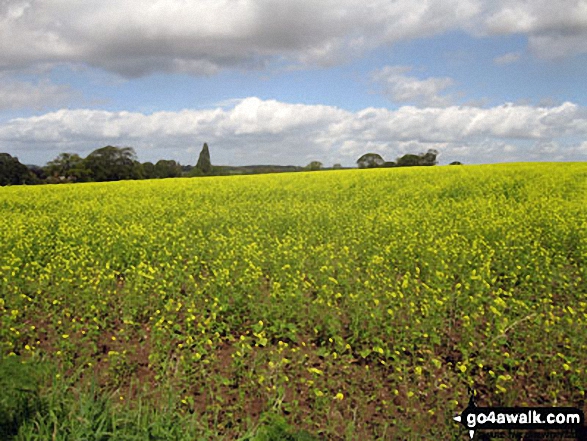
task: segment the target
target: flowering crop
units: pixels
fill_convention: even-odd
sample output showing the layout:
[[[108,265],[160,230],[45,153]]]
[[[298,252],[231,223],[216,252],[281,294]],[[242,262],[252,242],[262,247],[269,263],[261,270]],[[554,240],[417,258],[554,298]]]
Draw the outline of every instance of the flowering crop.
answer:
[[[587,380],[587,164],[576,163],[384,169],[6,188],[0,189],[0,354],[52,360],[66,373],[78,370],[97,375],[103,388],[118,388],[121,403],[168,386],[177,394],[177,412],[194,412],[225,436],[244,433],[252,409],[284,411],[292,421],[332,439],[345,433],[365,438],[405,437],[405,432],[442,438],[458,432],[450,417],[467,402],[467,385],[475,388],[486,405],[575,405],[583,401]]]

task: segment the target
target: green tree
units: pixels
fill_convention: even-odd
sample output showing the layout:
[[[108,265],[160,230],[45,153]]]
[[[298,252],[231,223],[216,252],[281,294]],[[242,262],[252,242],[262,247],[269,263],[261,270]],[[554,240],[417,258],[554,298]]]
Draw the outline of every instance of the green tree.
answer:
[[[422,153],[418,155],[412,154],[407,154],[397,159],[397,166],[403,167],[408,166],[431,166],[437,164],[437,159],[438,151],[433,149],[429,149],[426,153]]]
[[[332,168],[333,170],[337,170],[342,169],[342,165],[339,163],[337,163],[333,165]]]
[[[43,181],[47,178],[47,175],[43,167],[40,167],[36,165],[29,165],[27,164],[26,166],[35,177],[35,182],[39,183]]]
[[[182,175],[183,176],[189,176],[190,174],[190,173],[194,167],[195,166],[189,165],[181,165]]]
[[[152,179],[156,178],[155,165],[151,162],[146,162],[142,164],[142,171],[143,179]]]
[[[9,185],[30,184],[35,183],[35,177],[25,164],[20,163],[17,157],[13,157],[7,153],[0,153],[0,185]]]
[[[311,161],[305,168],[305,170],[313,171],[317,171],[321,169],[323,165],[320,161]]]
[[[129,147],[122,148],[111,146],[107,146],[96,150],[91,153],[85,158],[84,163],[85,167],[89,170],[94,181],[113,181],[129,179],[139,179],[140,175],[136,165],[136,154],[133,148]]]
[[[204,143],[203,147],[200,153],[198,161],[196,165],[196,169],[202,174],[209,174],[212,170],[212,166],[209,149],[207,143]]]
[[[57,182],[61,179],[64,179],[68,181],[87,181],[90,177],[90,171],[84,166],[84,159],[77,154],[73,153],[61,153],[52,161],[48,162],[44,169],[47,175]]]
[[[429,149],[426,153],[420,154],[420,163],[419,165],[425,166],[429,166],[436,165],[437,163],[437,159],[438,151],[433,149]]]
[[[134,160],[133,163],[130,180],[131,179],[138,180],[145,179],[142,165],[138,160]]]
[[[396,160],[397,167],[416,166],[421,165],[420,162],[420,157],[419,155],[411,154],[406,154]]]
[[[372,168],[381,167],[385,162],[381,155],[374,153],[367,153],[363,155],[356,161],[359,168]]]
[[[182,169],[180,164],[173,160],[160,160],[154,165],[155,176],[158,178],[165,178],[178,177],[182,176]]]
[[[459,161],[454,161],[449,164],[450,165],[464,165]]]

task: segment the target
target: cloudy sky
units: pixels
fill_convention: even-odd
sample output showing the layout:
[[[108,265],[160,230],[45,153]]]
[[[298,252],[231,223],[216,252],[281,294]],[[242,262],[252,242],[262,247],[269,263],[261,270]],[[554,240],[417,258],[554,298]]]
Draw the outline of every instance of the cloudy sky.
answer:
[[[514,161],[587,161],[587,0],[103,0],[96,2],[73,0],[1,0],[0,5],[0,151],[18,156],[21,162],[42,165],[62,152],[75,152],[83,156],[104,145],[133,146],[142,162],[173,158],[183,164],[195,164],[203,142],[209,143],[213,164],[306,164],[313,160],[350,166],[364,153],[377,152],[390,161],[403,154],[438,149],[441,165],[457,159],[468,164]]]

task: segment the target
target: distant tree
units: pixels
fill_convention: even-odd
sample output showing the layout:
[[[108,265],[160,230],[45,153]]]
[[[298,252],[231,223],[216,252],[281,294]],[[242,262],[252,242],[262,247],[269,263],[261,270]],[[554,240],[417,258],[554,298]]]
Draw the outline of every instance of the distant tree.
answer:
[[[335,170],[342,169],[342,165],[339,163],[337,163],[333,165],[332,168],[333,169]]]
[[[20,163],[17,157],[13,157],[7,153],[0,153],[0,185],[11,185],[30,184],[35,183],[35,177],[25,164]]]
[[[143,179],[152,179],[156,178],[155,165],[151,162],[146,162],[141,165],[142,171]]]
[[[187,174],[187,176],[191,177],[195,177],[204,176],[204,173],[198,168],[197,167],[193,167]]]
[[[322,169],[323,164],[319,161],[311,161],[305,168],[305,170],[314,171],[316,171]]]
[[[158,178],[163,178],[180,177],[182,174],[182,169],[179,163],[173,160],[160,160],[154,165],[155,176]]]
[[[420,157],[419,155],[411,154],[406,154],[396,160],[397,166],[400,167],[412,166],[416,166],[420,165]]]
[[[26,166],[29,170],[35,177],[35,182],[39,183],[43,181],[47,178],[47,175],[43,167],[42,167],[35,165],[27,164]]]
[[[396,160],[397,164],[396,165],[400,167],[411,166],[431,166],[437,164],[437,159],[438,151],[433,149],[429,149],[426,153],[422,153],[418,155],[412,154],[407,154],[401,157]]]
[[[96,150],[91,153],[85,158],[84,163],[85,167],[90,171],[92,179],[96,181],[113,181],[129,179],[136,179],[140,178],[137,167],[136,154],[133,148],[129,147],[122,148],[111,146],[107,146]]]
[[[429,149],[426,153],[418,155],[420,156],[420,163],[419,165],[425,166],[429,166],[436,165],[437,161],[438,151],[433,149]]]
[[[459,161],[454,161],[449,164],[450,165],[464,165]]]
[[[189,165],[181,165],[182,175],[186,176],[190,174],[190,173],[194,167],[195,166]]]
[[[134,159],[132,169],[130,175],[131,175],[129,179],[138,180],[145,179],[144,175],[143,166],[138,160]]]
[[[362,156],[356,161],[359,168],[372,168],[381,167],[385,162],[381,155],[374,153],[367,153]]]
[[[200,153],[198,161],[195,167],[199,170],[200,174],[209,174],[212,170],[212,166],[209,149],[207,143],[204,143],[203,147]]]
[[[387,161],[381,166],[384,168],[390,168],[395,167],[397,166],[396,162],[391,161]]]
[[[44,169],[48,177],[52,178],[52,182],[60,182],[65,181],[69,182],[74,181],[85,181],[89,180],[91,172],[84,166],[84,160],[78,154],[72,153],[61,153],[52,161],[48,162]]]
[[[53,160],[48,162],[45,167],[47,174],[55,176],[62,176],[66,177],[71,169],[78,167],[84,160],[77,154],[73,153],[61,153]]]

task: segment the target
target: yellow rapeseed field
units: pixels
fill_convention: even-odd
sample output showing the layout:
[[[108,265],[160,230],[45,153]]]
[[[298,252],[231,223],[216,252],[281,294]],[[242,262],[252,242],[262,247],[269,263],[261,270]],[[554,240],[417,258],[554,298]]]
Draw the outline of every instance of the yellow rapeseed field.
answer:
[[[180,415],[196,415],[203,432],[234,439],[254,427],[261,413],[278,412],[291,424],[328,439],[450,439],[464,432],[451,418],[468,404],[467,386],[477,390],[479,405],[548,405],[583,406],[587,376],[587,163],[545,163],[334,171],[325,172],[0,188],[0,354],[30,360],[44,360],[58,367],[56,376],[72,378],[69,388],[81,387],[92,379],[122,406],[143,401],[157,407],[165,391],[172,391],[169,405]]]

